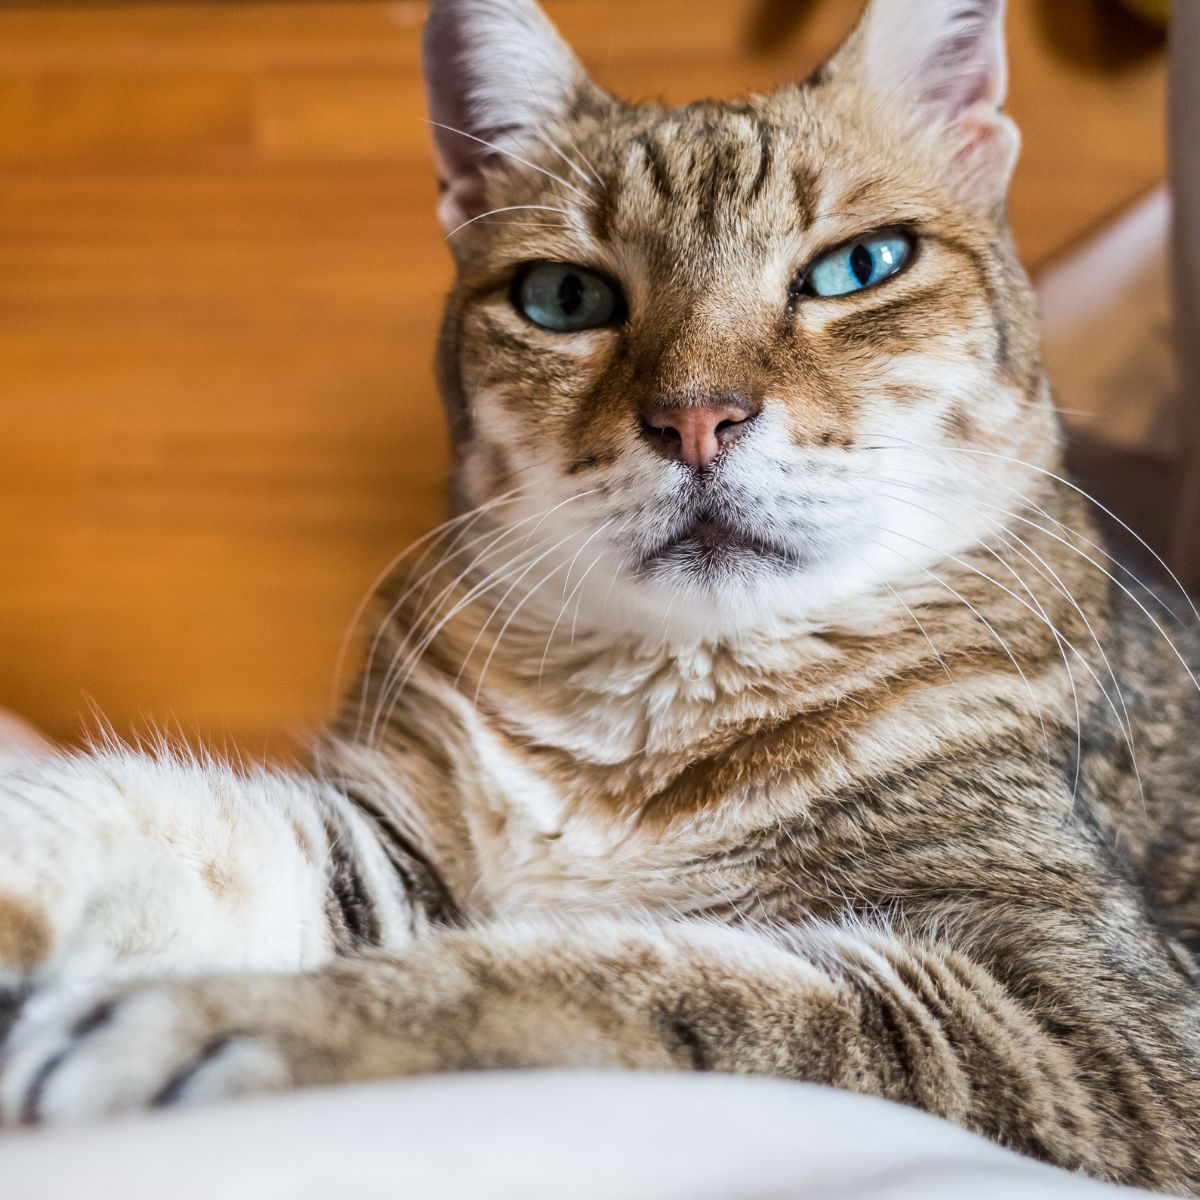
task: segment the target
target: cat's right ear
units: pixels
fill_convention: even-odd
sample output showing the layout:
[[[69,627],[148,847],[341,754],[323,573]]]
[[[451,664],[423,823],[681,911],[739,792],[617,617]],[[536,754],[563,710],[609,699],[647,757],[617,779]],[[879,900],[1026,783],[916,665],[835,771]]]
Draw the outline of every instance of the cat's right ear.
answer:
[[[939,132],[954,173],[965,194],[990,206],[1003,200],[1016,159],[1020,140],[1015,126],[1004,110],[1007,86],[1007,64],[1004,39],[1005,0],[870,0],[862,19],[846,45],[828,64],[829,74],[852,78],[879,110],[900,109],[916,117],[921,128]]]
[[[447,234],[485,211],[485,168],[504,152],[526,156],[545,128],[567,116],[586,95],[601,95],[555,28],[533,0],[431,0],[423,38],[424,77],[434,136],[435,163],[442,192],[438,215]]]

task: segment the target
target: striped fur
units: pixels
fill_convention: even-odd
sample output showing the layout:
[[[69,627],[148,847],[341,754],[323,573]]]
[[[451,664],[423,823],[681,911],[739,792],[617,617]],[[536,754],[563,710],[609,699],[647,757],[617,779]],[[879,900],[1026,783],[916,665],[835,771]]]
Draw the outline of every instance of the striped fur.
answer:
[[[1041,1159],[1116,1181],[1200,1196],[1200,905],[1196,633],[1105,550],[1086,500],[1061,475],[1058,429],[1039,355],[1033,303],[1003,216],[1017,136],[1004,112],[998,0],[877,0],[851,42],[805,84],[735,103],[627,106],[594,86],[529,0],[434,0],[427,42],[446,228],[458,267],[438,363],[454,445],[457,516],[385,586],[362,677],[307,775],[275,776],[112,753],[27,767],[0,782],[0,982],[25,1005],[0,1080],[5,1118],[47,1122],[294,1086],[465,1068],[582,1066],[711,1070],[810,1080],[915,1104]],[[578,261],[623,286],[628,319],[578,335],[550,335],[513,311],[510,284],[522,263]],[[752,398],[762,415],[702,476],[651,453],[639,424],[653,405],[718,393]],[[816,254],[865,231],[912,229],[920,248],[910,269],[876,289],[839,300],[805,297],[795,280]],[[723,521],[737,537],[709,554],[688,541],[695,521]],[[536,68],[524,90],[512,70],[522,59]]]

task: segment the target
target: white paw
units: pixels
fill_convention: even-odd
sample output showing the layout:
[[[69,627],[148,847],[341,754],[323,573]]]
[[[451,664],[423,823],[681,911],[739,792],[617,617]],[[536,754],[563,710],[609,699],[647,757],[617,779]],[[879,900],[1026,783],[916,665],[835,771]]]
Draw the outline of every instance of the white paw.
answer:
[[[220,1029],[207,1006],[199,1003],[184,984],[166,984],[105,991],[71,989],[37,997],[32,1001],[11,1034],[0,1070],[0,1122],[5,1125],[74,1123],[136,1109],[170,1106],[279,1089],[291,1082],[285,1057],[267,1039],[248,1030]]]

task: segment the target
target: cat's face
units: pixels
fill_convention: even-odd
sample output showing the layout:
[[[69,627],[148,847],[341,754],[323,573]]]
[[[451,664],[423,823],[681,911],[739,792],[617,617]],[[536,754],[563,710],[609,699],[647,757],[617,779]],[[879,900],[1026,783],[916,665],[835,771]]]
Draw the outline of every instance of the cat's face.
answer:
[[[680,599],[695,623],[718,633],[733,621],[810,612],[934,564],[986,532],[1029,480],[1013,459],[1047,463],[1056,437],[1040,374],[1027,285],[1013,258],[1002,215],[1016,137],[998,108],[1004,79],[997,32],[1001,5],[924,0],[928,45],[912,46],[910,0],[879,0],[851,44],[809,83],[738,103],[703,103],[680,109],[619,104],[592,85],[538,13],[521,0],[435,0],[426,53],[469,66],[457,83],[432,82],[434,117],[444,125],[437,142],[446,191],[441,210],[460,269],[443,342],[443,380],[457,441],[460,499],[466,508],[493,501],[504,522],[523,522],[541,557],[528,579],[559,577],[642,624]],[[502,75],[509,54],[523,65],[518,80]]]

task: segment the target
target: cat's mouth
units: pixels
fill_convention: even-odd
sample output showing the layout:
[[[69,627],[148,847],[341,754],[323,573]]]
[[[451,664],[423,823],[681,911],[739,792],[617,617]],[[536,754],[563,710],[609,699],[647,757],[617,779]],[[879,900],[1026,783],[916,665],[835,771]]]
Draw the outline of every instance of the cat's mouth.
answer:
[[[794,551],[757,535],[712,512],[701,511],[686,528],[665,540],[645,555],[638,565],[638,573],[659,575],[675,571],[707,577],[733,573],[744,573],[749,569],[765,566],[780,570],[802,566],[801,557]]]

